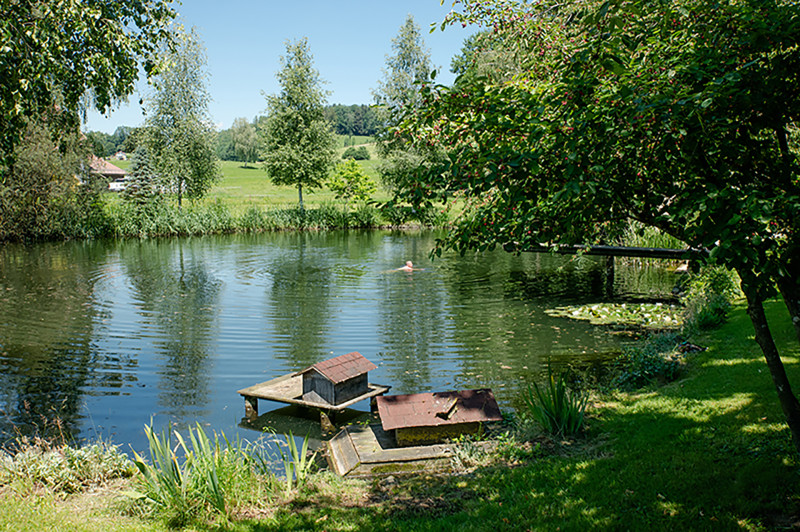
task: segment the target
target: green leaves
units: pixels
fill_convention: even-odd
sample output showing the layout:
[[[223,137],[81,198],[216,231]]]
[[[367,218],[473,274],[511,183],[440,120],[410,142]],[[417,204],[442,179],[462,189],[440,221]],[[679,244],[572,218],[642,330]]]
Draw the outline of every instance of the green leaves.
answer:
[[[286,45],[286,56],[282,57],[283,69],[276,75],[282,87],[280,95],[267,95],[268,112],[263,131],[265,146],[264,161],[269,176],[275,184],[297,186],[302,209],[302,188],[312,189],[321,187],[333,163],[335,138],[329,124],[325,119],[323,111],[326,95],[321,86],[322,82],[317,71],[313,67],[313,60],[306,38]]]

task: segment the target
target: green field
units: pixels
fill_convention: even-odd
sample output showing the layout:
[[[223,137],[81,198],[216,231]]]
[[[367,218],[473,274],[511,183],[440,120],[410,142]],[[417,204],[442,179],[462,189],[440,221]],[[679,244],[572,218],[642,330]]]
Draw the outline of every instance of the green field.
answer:
[[[267,207],[285,207],[296,206],[298,199],[297,188],[285,186],[276,186],[271,183],[262,164],[258,163],[246,165],[236,161],[221,161],[222,178],[211,190],[202,202],[214,202],[219,201],[228,206],[232,213],[237,214],[252,206]],[[310,191],[303,190],[304,203],[309,206],[339,201],[326,187]],[[380,183],[377,167],[380,163],[374,143],[366,145],[372,159],[357,162],[376,183]],[[369,141],[372,137],[350,137],[338,136],[337,162],[341,161],[341,154],[345,151],[344,143],[351,141]],[[389,200],[389,195],[380,186],[378,191],[372,198],[379,201]],[[117,166],[124,169],[130,169],[130,160],[126,161],[111,161]]]

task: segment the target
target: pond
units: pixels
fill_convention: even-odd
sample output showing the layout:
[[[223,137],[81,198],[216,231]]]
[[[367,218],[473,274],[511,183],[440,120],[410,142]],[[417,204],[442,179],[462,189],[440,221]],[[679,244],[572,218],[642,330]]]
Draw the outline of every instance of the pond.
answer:
[[[545,311],[559,305],[608,300],[604,259],[496,252],[428,259],[437,234],[429,231],[371,231],[367,232],[281,233],[135,241],[77,242],[0,246],[0,427],[3,439],[34,431],[58,431],[79,439],[99,437],[140,450],[146,446],[143,424],[191,426],[196,422],[215,430],[254,439],[259,433],[243,427],[244,403],[237,390],[351,351],[358,351],[379,367],[370,374],[370,381],[392,386],[391,394],[490,387],[503,408],[511,409],[528,383],[540,378],[547,365],[583,365],[612,358],[619,353],[621,339],[587,323],[548,316]],[[617,267],[612,291],[615,299],[668,297],[676,279],[667,268]],[[421,269],[410,273],[394,270],[408,259]],[[261,413],[281,406],[262,402]],[[365,411],[370,407],[366,401],[356,408]]]

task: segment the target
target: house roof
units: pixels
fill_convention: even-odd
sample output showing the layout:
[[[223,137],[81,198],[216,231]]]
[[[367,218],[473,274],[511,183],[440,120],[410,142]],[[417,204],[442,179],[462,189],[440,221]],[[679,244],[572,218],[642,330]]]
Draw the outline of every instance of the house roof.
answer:
[[[383,429],[387,431],[400,428],[426,427],[465,423],[500,421],[502,417],[496,401],[490,389],[469,390],[386,396],[377,397],[377,405]]]
[[[127,175],[127,171],[118,167],[103,159],[96,156],[92,156],[90,167],[92,171],[107,177],[121,177]]]
[[[364,374],[378,367],[356,351],[336,357],[320,362],[300,372],[305,373],[313,369],[317,371],[335,384],[337,384],[349,379]]]

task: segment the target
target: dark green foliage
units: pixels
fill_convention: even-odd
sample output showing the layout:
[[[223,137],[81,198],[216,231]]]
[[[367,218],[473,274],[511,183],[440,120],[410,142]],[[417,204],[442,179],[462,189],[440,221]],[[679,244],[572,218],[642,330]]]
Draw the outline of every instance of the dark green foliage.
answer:
[[[227,129],[217,133],[216,140],[216,152],[219,159],[226,161],[240,161],[239,157],[236,152],[233,141],[233,137],[231,129]]]
[[[576,434],[583,429],[587,399],[586,395],[568,388],[565,374],[561,373],[556,378],[548,368],[548,379],[542,389],[534,382],[533,388],[529,387],[523,395],[523,402],[526,408],[524,414],[539,424],[547,432],[555,436],[568,437]]]
[[[704,268],[699,274],[692,274],[688,283],[688,290],[684,298],[684,303],[686,307],[686,330],[700,329],[705,330],[720,326],[726,321],[728,312],[731,307],[731,302],[737,293],[734,277],[734,273],[722,267],[709,267]]]
[[[654,382],[662,384],[673,381],[679,376],[683,366],[682,357],[678,349],[680,339],[675,333],[665,333],[651,336],[646,340],[626,347],[617,361],[620,373],[613,379],[613,384],[623,390],[631,390],[640,388]]]
[[[5,173],[5,177],[0,183],[0,240],[39,240],[97,236],[104,232],[106,224],[97,192],[105,186],[105,182],[88,172],[88,155],[78,138],[77,134],[66,134],[53,138],[43,116],[36,124],[29,124],[14,155],[14,164]]]
[[[117,101],[123,99],[134,91],[141,67],[149,75],[154,68],[155,49],[166,37],[165,28],[175,16],[174,10],[164,0],[129,0],[121,1],[63,2],[54,0],[0,2],[0,81],[0,160],[8,165],[29,121],[58,109],[61,113],[46,122],[53,132],[78,129],[79,111],[88,104],[103,113]]]
[[[158,177],[156,172],[152,165],[147,147],[143,145],[138,147],[131,157],[131,163],[128,183],[121,195],[124,201],[130,202],[142,208],[149,204],[158,201],[161,196],[158,186]]]
[[[366,105],[352,105],[348,106],[339,104],[335,104],[324,107],[325,117],[331,124],[336,134],[351,136],[372,136],[376,134],[378,127],[378,122],[376,112],[373,107]]]
[[[366,160],[370,160],[370,155],[368,150],[365,146],[355,147],[350,146],[346,149],[342,155],[342,159]]]

